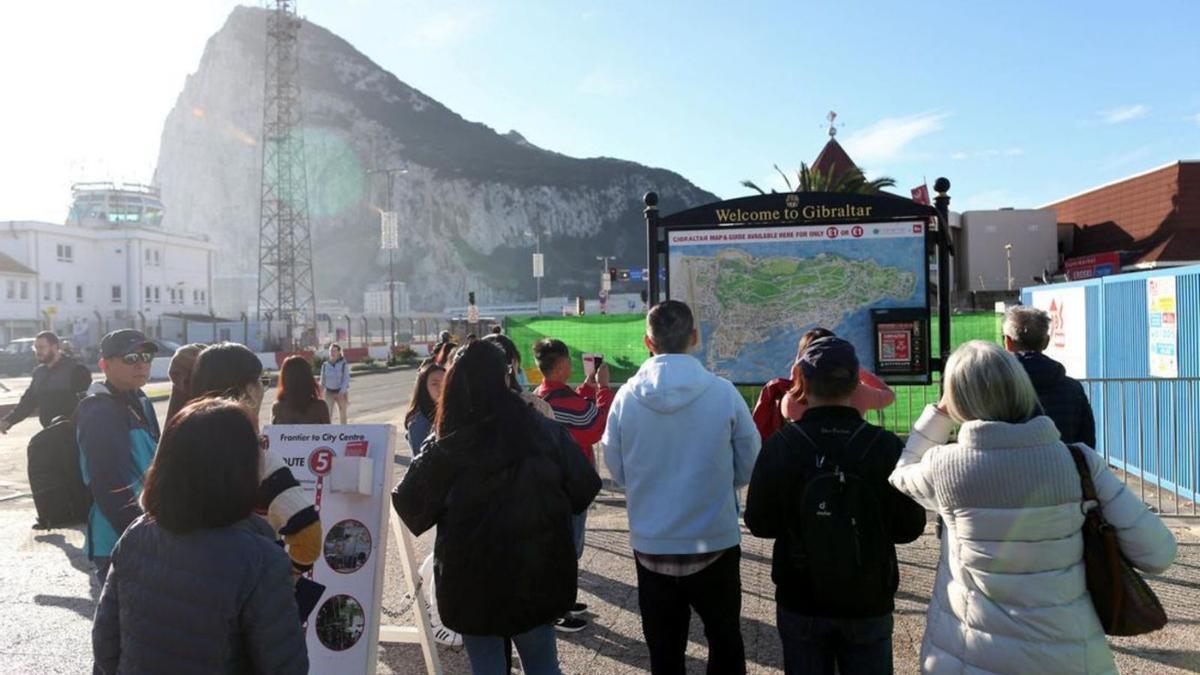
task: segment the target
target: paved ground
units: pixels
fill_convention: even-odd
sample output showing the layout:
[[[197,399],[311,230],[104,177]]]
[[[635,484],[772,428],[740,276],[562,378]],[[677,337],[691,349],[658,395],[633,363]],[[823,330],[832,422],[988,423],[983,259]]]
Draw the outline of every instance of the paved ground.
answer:
[[[82,553],[82,534],[79,528],[42,533],[29,530],[34,514],[25,480],[24,445],[37,423],[28,421],[0,440],[0,673],[84,673],[90,671],[90,621],[98,591]],[[587,546],[581,566],[581,599],[591,606],[593,625],[578,634],[559,637],[560,658],[565,673],[595,675],[646,672],[648,664],[638,617],[635,574],[629,546],[626,516],[621,495],[605,491],[590,512]],[[1173,621],[1165,630],[1144,638],[1112,640],[1123,673],[1200,673],[1200,536],[1186,520],[1171,523],[1181,541],[1179,561],[1167,574],[1151,579]],[[769,542],[746,536],[743,546],[743,626],[750,673],[780,673],[781,657],[775,625]],[[924,622],[924,613],[937,556],[936,539],[928,533],[914,544],[899,548],[903,577],[896,618],[895,653],[897,673],[914,673]],[[358,422],[397,422],[412,386],[412,371],[354,379],[351,417]],[[384,623],[412,623],[403,593],[398,556],[394,543],[389,551]],[[380,673],[421,673],[421,657],[416,646],[388,645],[381,649]],[[702,672],[706,648],[698,622],[693,622],[688,672]],[[469,673],[462,650],[439,648],[446,673]],[[402,440],[396,470],[398,479],[407,464],[407,449]],[[422,557],[431,544],[429,535],[418,540]]]

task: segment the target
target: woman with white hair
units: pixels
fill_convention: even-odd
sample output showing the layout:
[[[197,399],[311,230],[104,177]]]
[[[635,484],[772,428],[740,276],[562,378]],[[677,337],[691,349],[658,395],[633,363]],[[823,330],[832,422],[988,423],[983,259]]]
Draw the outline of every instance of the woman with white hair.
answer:
[[[1084,508],[1080,475],[1052,420],[1036,413],[1036,392],[1017,358],[993,344],[975,340],[962,345],[948,360],[941,403],[928,407],[916,423],[890,481],[898,489],[937,513],[945,523],[938,568],[920,658],[923,673],[1116,673],[1115,663],[1086,587],[1082,535]],[[1116,528],[1122,552],[1136,568],[1156,574],[1168,568],[1175,558],[1175,538],[1157,517],[1108,470],[1102,457],[1086,448],[1084,452],[1106,521]],[[956,443],[948,443],[955,422],[961,425]]]

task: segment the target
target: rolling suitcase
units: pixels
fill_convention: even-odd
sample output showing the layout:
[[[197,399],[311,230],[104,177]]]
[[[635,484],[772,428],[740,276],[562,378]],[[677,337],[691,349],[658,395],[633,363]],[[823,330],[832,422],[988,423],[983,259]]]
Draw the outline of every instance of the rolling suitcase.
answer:
[[[75,425],[69,418],[59,417],[32,438],[28,447],[28,477],[37,514],[38,524],[46,528],[61,527],[85,523],[92,502],[90,490],[83,484]]]

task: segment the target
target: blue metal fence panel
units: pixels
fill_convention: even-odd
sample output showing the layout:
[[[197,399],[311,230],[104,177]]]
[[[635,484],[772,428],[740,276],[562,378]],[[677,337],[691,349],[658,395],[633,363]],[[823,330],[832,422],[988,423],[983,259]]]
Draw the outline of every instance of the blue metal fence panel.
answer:
[[[1098,447],[1112,464],[1139,478],[1143,498],[1149,488],[1161,503],[1163,489],[1173,492],[1180,498],[1195,502],[1200,495],[1200,381],[1193,378],[1200,377],[1200,266],[1187,267],[1105,277],[1099,280],[1022,289],[1022,302],[1030,303],[1034,290],[1086,285],[1088,349],[1087,353],[1088,375],[1093,380],[1084,383],[1096,415]],[[1178,347],[1179,379],[1149,377],[1147,278],[1175,276],[1178,314]]]

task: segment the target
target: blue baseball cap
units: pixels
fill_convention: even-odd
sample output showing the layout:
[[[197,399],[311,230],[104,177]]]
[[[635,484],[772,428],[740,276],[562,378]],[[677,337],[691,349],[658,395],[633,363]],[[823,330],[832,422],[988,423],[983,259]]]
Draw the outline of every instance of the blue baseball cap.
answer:
[[[148,348],[144,350],[155,354],[158,350],[157,345],[141,332],[133,329],[121,329],[109,333],[103,337],[100,343],[100,349],[101,357],[106,359],[120,357],[133,353],[143,348]]]
[[[805,377],[825,380],[858,380],[859,362],[853,345],[844,339],[833,337],[825,337],[812,342],[801,356],[798,362]]]

